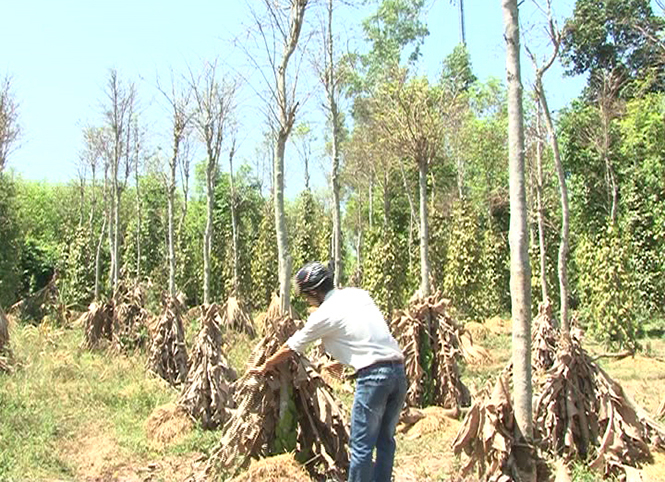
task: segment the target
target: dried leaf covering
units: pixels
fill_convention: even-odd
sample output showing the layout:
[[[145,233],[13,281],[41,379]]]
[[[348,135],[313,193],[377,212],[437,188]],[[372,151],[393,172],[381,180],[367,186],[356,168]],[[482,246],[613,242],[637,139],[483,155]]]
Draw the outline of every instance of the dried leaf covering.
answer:
[[[9,322],[1,306],[0,308],[0,372],[7,372],[11,371],[11,365],[10,361],[12,356],[9,344],[10,340],[9,335]]]
[[[89,349],[101,348],[104,344],[111,342],[113,338],[113,305],[109,303],[102,304],[94,302],[89,305],[88,311],[82,314],[78,321],[84,329],[85,333],[85,347]]]
[[[405,366],[408,382],[408,387],[406,399],[407,406],[423,406],[428,400],[446,408],[456,408],[470,405],[470,396],[468,388],[461,382],[457,361],[462,355],[460,338],[461,328],[450,316],[447,310],[448,302],[437,293],[425,299],[415,298],[410,301],[409,306],[405,311],[397,313],[391,324],[391,330],[405,354]],[[432,380],[431,394],[425,394],[426,387],[424,380]]]
[[[551,303],[541,303],[539,306],[539,314],[534,319],[532,324],[533,328],[532,333],[532,364],[535,369],[545,371],[552,367],[557,349],[557,341],[559,337],[559,332],[554,326],[554,321],[552,317]]]
[[[554,364],[543,383],[535,410],[535,428],[545,450],[569,460],[576,459],[589,460],[589,467],[606,475],[612,474],[626,476],[626,466],[633,466],[651,458],[649,445],[665,448],[665,430],[653,420],[625,394],[621,386],[609,377],[589,356],[582,348],[577,340],[563,339]]]
[[[497,482],[508,482],[513,480],[510,475],[513,471],[511,456],[514,444],[514,413],[510,398],[508,378],[505,371],[499,377],[490,395],[489,390],[484,389],[484,396],[480,396],[468,412],[458,433],[453,442],[453,452],[458,456],[463,452],[469,457],[469,461],[462,469],[462,477],[468,477],[476,466],[479,480]]]
[[[146,342],[150,314],[143,307],[145,304],[145,292],[142,286],[137,284],[131,287],[127,287],[117,293],[114,301],[113,320],[113,342],[116,347],[121,350],[126,351],[144,347]]]
[[[179,385],[186,380],[188,372],[188,360],[185,343],[182,319],[182,307],[176,298],[167,295],[164,304],[164,309],[157,322],[147,365],[148,369],[160,376],[170,384],[174,386]]]
[[[253,338],[256,336],[256,331],[252,320],[242,303],[236,296],[230,296],[220,312],[221,319],[220,324],[221,329],[232,330],[241,333],[245,333]]]
[[[657,417],[661,418],[665,418],[665,397],[664,397],[658,409],[657,413]]]
[[[208,309],[202,321],[202,327],[198,335],[191,355],[189,372],[178,402],[189,414],[193,419],[198,420],[204,429],[214,429],[224,424],[229,417],[230,413],[228,409],[233,406],[231,384],[237,379],[237,375],[222,352],[222,336],[217,321],[219,314],[219,306],[214,304]]]
[[[307,470],[315,476],[343,477],[348,467],[347,445],[349,438],[345,414],[340,403],[335,397],[332,391],[305,357],[295,356],[265,377],[256,377],[246,373],[235,385],[235,399],[237,407],[232,417],[223,427],[222,438],[211,459],[211,465],[220,465],[224,467],[246,467],[250,460],[270,455],[275,449],[277,441],[277,428],[280,417],[280,410],[284,410],[286,405],[285,394],[289,392],[297,414],[296,453],[299,459],[307,461]],[[277,351],[297,328],[296,322],[288,316],[266,321],[267,334],[261,339],[252,352],[248,366],[260,364]]]
[[[282,316],[281,301],[279,295],[274,292],[271,301],[266,312],[258,315],[256,321],[256,325],[262,334],[264,335],[270,331],[270,326],[275,320],[279,320]],[[295,316],[291,307],[290,306],[288,316],[295,320]]]
[[[63,323],[66,318],[66,309],[59,301],[59,291],[57,287],[57,273],[51,279],[46,286],[16,303],[9,308],[9,313],[16,318],[31,323],[37,324],[41,323],[46,315],[51,315]]]

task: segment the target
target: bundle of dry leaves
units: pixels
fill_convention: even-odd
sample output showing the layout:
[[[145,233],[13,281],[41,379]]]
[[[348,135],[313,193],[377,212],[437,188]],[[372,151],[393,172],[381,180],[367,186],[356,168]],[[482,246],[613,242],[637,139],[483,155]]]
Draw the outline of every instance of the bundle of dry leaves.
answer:
[[[275,451],[278,426],[291,405],[295,408],[297,426],[295,432],[297,458],[306,462],[306,467],[312,475],[342,478],[348,467],[347,445],[349,438],[346,415],[331,389],[305,357],[295,356],[264,377],[247,373],[235,383],[235,400],[237,408],[223,428],[221,442],[213,454],[208,470],[217,465],[227,468],[246,467],[250,460],[269,455]],[[276,352],[297,328],[296,322],[288,315],[266,321],[266,334],[258,343],[251,354],[248,366],[259,365]]]

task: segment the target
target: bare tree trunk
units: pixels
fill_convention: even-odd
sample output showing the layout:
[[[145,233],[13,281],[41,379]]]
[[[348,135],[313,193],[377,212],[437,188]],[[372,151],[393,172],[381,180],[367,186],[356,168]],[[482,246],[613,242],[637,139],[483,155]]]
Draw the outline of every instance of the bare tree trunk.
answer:
[[[383,193],[384,215],[384,226],[388,226],[389,222],[389,218],[391,202],[389,188],[389,174],[384,172]]]
[[[374,177],[372,173],[370,176],[368,192],[368,201],[369,207],[368,211],[369,223],[369,228],[371,232],[373,228],[373,201],[374,181]]]
[[[527,211],[526,202],[524,164],[524,138],[521,77],[520,66],[520,42],[517,0],[502,0],[502,7],[504,22],[504,38],[506,42],[506,62],[508,93],[509,149],[510,219],[511,284],[512,318],[513,322],[512,351],[516,434],[518,439],[532,440],[532,389],[531,366],[531,274],[528,250]],[[535,468],[532,460],[527,457],[515,457],[527,480],[535,480]]]
[[[163,89],[158,83],[157,87],[169,104],[169,112],[172,123],[172,136],[171,155],[168,162],[169,170],[169,175],[166,181],[166,189],[168,209],[168,224],[167,243],[169,267],[169,293],[172,297],[176,296],[177,289],[176,284],[176,245],[179,244],[180,236],[187,210],[189,174],[189,166],[188,145],[185,141],[189,131],[189,126],[194,113],[191,109],[191,102],[192,87],[183,87],[177,86],[172,74],[170,91]],[[183,209],[176,234],[175,230],[175,210],[176,178],[180,166],[183,188]],[[204,102],[199,102],[199,110],[203,110]]]
[[[288,98],[286,79],[288,63],[297,46],[308,0],[291,0],[290,15],[286,34],[284,38],[284,48],[282,58],[276,69],[276,84],[275,89],[279,114],[276,139],[274,165],[274,187],[275,193],[274,202],[279,264],[280,298],[282,313],[289,313],[290,304],[291,258],[288,253],[288,243],[284,204],[284,160],[285,146],[293,126],[298,105]]]
[[[464,11],[464,0],[458,0],[459,4],[459,12],[460,34],[460,40],[462,45],[466,46],[465,24]]]
[[[610,135],[610,126],[611,118],[607,108],[603,102],[601,105],[601,118],[602,140],[601,154],[606,166],[606,174],[608,189],[609,189],[608,196],[610,199],[610,219],[612,225],[616,225],[618,217],[618,187],[612,161],[610,157],[610,146],[611,142]]]
[[[204,304],[209,305],[212,299],[210,286],[211,280],[211,252],[213,232],[213,215],[215,200],[215,188],[217,180],[219,160],[223,144],[235,106],[234,102],[237,85],[236,81],[217,82],[216,74],[217,62],[206,64],[205,71],[199,79],[195,79],[192,73],[191,88],[196,101],[196,111],[193,120],[199,135],[206,147],[206,201],[207,209],[206,224],[203,242],[203,257],[204,265],[203,282]]]
[[[404,189],[406,194],[409,205],[410,211],[409,225],[408,248],[408,261],[410,267],[412,264],[412,259],[414,223],[416,218],[415,211],[414,203],[411,194],[411,190],[409,189],[403,164],[399,161],[399,165],[402,177]],[[420,226],[419,228],[418,228],[420,233]]]
[[[233,288],[232,291],[234,295],[238,295],[239,285],[239,263],[238,240],[237,206],[237,202],[234,181],[233,158],[235,154],[236,144],[236,139],[234,138],[232,142],[232,146],[229,155],[230,183],[230,187],[231,201],[230,205],[232,229],[233,266],[232,284]]]
[[[141,230],[142,226],[141,219],[142,214],[140,193],[139,160],[139,134],[137,125],[135,122],[134,129],[135,142],[134,147],[135,174],[136,192],[136,214],[137,218],[136,241],[136,275],[137,283],[141,278]]]
[[[106,163],[104,172],[103,201],[104,216],[102,226],[99,235],[99,237],[96,249],[95,260],[95,275],[94,298],[95,302],[99,299],[100,289],[101,254],[101,251],[108,219],[110,221],[110,213],[107,207],[108,171],[108,163]]]
[[[543,113],[554,157],[555,167],[559,184],[562,215],[562,221],[558,259],[558,270],[560,293],[560,319],[561,329],[564,334],[569,333],[568,300],[568,288],[567,265],[569,249],[569,208],[567,187],[564,170],[559,148],[557,135],[549,108],[542,80],[548,69],[552,66],[558,55],[561,41],[561,35],[556,26],[551,9],[551,0],[547,0],[548,32],[554,48],[551,56],[542,67],[538,67],[536,57],[532,52],[528,51],[534,65],[535,73],[535,90],[539,103],[538,118],[540,131],[540,114]],[[539,176],[542,192],[542,169],[539,165]]]
[[[104,217],[99,237],[97,244],[95,258],[95,272],[94,295],[94,299],[96,302],[99,298],[100,286],[100,274],[101,254],[101,250],[105,231],[107,222],[107,217]]]
[[[114,205],[113,242],[114,257],[115,261],[112,280],[113,286],[113,292],[115,292],[118,286],[120,275],[120,253],[119,249],[120,235],[120,217],[119,213],[120,209],[120,201],[121,195],[117,180],[114,184],[114,197],[113,201]]]
[[[536,126],[537,134],[536,149],[537,177],[536,181],[537,213],[538,237],[539,241],[541,282],[541,290],[543,303],[549,303],[547,276],[546,250],[545,239],[544,212],[543,199],[543,168],[542,164],[543,148],[543,142],[542,138],[543,134],[541,130],[542,126],[542,110],[540,107],[537,111]]]
[[[288,254],[288,245],[285,214],[284,203],[284,150],[287,137],[279,133],[277,139],[275,146],[274,189],[275,193],[274,200],[275,222],[278,251],[278,262],[281,308],[283,313],[288,313],[290,306],[290,257]]]
[[[334,282],[335,286],[340,286],[342,270],[341,247],[341,219],[339,173],[339,135],[340,119],[337,102],[336,94],[334,53],[332,28],[333,24],[333,0],[329,0],[328,5],[328,24],[326,52],[328,77],[326,83],[326,87],[329,106],[332,132],[332,168],[331,177],[333,200],[333,247],[332,251],[334,271]]]
[[[340,194],[339,169],[339,117],[337,113],[337,105],[333,104],[334,113],[333,120],[332,159],[333,158],[331,179],[333,195],[333,234],[334,244],[333,249],[334,271],[334,283],[337,287],[341,285],[342,267],[342,261],[341,244],[342,240],[341,221]]]
[[[431,294],[430,281],[430,266],[428,250],[429,246],[428,240],[429,238],[427,194],[427,174],[428,168],[426,160],[422,159],[418,161],[419,173],[419,187],[420,209],[420,253],[421,275],[420,293],[423,298],[427,297]]]
[[[171,160],[169,163],[169,178],[167,192],[168,214],[168,246],[169,268],[169,293],[173,298],[176,294],[176,289],[175,276],[176,272],[174,220],[175,214],[174,210],[176,183],[176,170],[178,154],[179,142],[174,142],[174,146]]]
[[[215,188],[216,166],[213,160],[209,157],[206,170],[206,202],[207,208],[206,223],[204,235],[203,251],[204,271],[203,281],[204,287],[204,305],[210,305],[211,301],[210,285],[211,269],[211,261],[210,257],[212,240],[213,228],[214,194]]]
[[[560,153],[557,136],[548,105],[541,78],[537,78],[536,83],[539,98],[544,114],[551,145],[553,151],[555,164],[559,185],[562,213],[562,220],[560,244],[558,256],[558,270],[560,290],[560,320],[562,332],[568,333],[569,329],[568,304],[568,288],[567,265],[569,249],[569,204],[567,186],[563,164]]]
[[[118,285],[120,272],[120,208],[122,191],[129,175],[129,139],[131,139],[131,130],[129,124],[132,117],[135,99],[135,87],[131,83],[126,90],[119,79],[117,71],[111,70],[106,94],[111,105],[105,114],[110,128],[112,147],[110,151],[112,195],[111,204],[111,216],[109,226],[109,238],[111,250],[111,278],[112,290],[115,294]],[[125,180],[121,183],[119,177],[120,164],[123,157],[126,161]]]

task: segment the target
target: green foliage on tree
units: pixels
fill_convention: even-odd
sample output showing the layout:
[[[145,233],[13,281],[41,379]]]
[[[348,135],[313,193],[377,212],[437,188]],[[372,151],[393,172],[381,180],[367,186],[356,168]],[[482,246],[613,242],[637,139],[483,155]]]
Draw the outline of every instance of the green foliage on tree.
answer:
[[[575,264],[577,268],[577,279],[581,305],[581,320],[593,336],[609,348],[616,349],[625,348],[634,349],[636,345],[637,328],[634,318],[634,305],[632,271],[630,264],[630,246],[617,228],[609,227],[605,233],[601,233],[594,237],[586,235],[581,236],[575,251]]]
[[[478,220],[477,216],[469,204],[463,200],[456,202],[453,208],[448,243],[448,254],[444,270],[443,287],[444,295],[450,298],[459,318],[475,319],[479,314],[480,310],[477,295],[481,287],[481,274],[480,265],[482,252],[481,237],[478,227]]]
[[[576,0],[573,16],[567,21],[563,30],[562,47],[562,57],[570,75],[591,73],[590,83],[594,91],[594,74],[601,71],[617,71],[628,80],[647,77],[649,70],[661,68],[661,49],[653,39],[657,39],[662,35],[665,24],[663,19],[654,15],[650,0]],[[665,87],[664,80],[661,74],[655,81],[655,87],[660,90]]]
[[[92,301],[94,293],[94,269],[90,269],[94,262],[96,240],[92,237],[87,224],[78,226],[69,236],[66,250],[63,254],[62,264],[59,273],[59,291],[61,302],[68,306],[74,306],[82,310],[86,309],[88,304]]]
[[[19,293],[21,271],[19,263],[21,246],[21,237],[16,208],[15,197],[16,193],[14,183],[6,174],[0,173],[0,306],[7,307],[15,302]]]
[[[262,214],[262,218],[260,222],[252,253],[251,269],[252,285],[253,290],[251,291],[250,300],[252,306],[254,310],[265,310],[268,306],[273,294],[278,290],[278,263],[275,227],[275,219],[272,200],[265,200]]]
[[[624,184],[621,197],[623,210],[621,222],[624,232],[629,234],[631,246],[631,264],[634,270],[636,296],[639,302],[637,308],[641,318],[647,318],[657,314],[665,314],[665,252],[663,248],[665,240],[665,151],[665,94],[651,94],[639,99],[632,100],[626,107],[626,114],[620,122],[620,129],[622,141],[620,151],[625,160],[625,165],[623,169]]]
[[[407,290],[407,259],[404,255],[406,242],[391,226],[377,228],[368,234],[368,242],[369,246],[365,260],[363,272],[363,287],[369,291],[387,319],[391,318],[394,310],[404,307],[410,294]]]

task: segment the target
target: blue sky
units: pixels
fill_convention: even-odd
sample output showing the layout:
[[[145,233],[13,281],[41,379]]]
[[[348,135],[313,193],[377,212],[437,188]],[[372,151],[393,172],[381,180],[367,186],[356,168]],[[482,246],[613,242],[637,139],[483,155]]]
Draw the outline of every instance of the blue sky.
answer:
[[[85,125],[99,123],[104,86],[110,68],[117,68],[122,77],[136,81],[148,125],[154,133],[151,143],[160,144],[159,123],[163,116],[157,104],[154,86],[156,75],[167,76],[170,68],[184,74],[188,66],[195,68],[205,60],[219,56],[240,72],[249,71],[249,63],[240,51],[233,49],[231,40],[245,32],[250,20],[247,4],[243,1],[199,0],[180,1],[169,0],[23,0],[7,2],[3,8],[3,26],[0,30],[0,76],[11,74],[15,93],[20,103],[20,116],[24,134],[21,144],[10,159],[9,166],[28,178],[64,181],[76,177],[76,162],[82,147],[81,129]],[[504,78],[505,61],[500,0],[465,0],[467,41],[476,75],[482,80],[491,77]],[[457,7],[448,0],[429,0],[426,18],[430,34],[425,43],[420,68],[424,74],[434,75],[439,71],[442,60],[459,41]],[[244,106],[241,112],[244,135],[240,159],[250,160],[262,133],[263,119],[251,90],[246,89],[241,99]],[[558,109],[578,95],[585,79],[563,78],[561,67],[556,65],[546,79],[552,109]],[[369,9],[340,6],[338,10],[339,28],[343,36],[359,42],[359,23]],[[528,0],[522,5],[521,18],[527,40],[541,51],[546,45],[534,25],[542,19]],[[301,168],[294,149],[288,147],[286,185],[292,189],[299,189]],[[557,17],[563,18],[572,12],[574,0],[558,0],[555,4]],[[303,112],[317,126],[319,103],[313,95]],[[523,60],[523,75],[526,86],[531,75],[531,65]],[[306,69],[302,75],[313,75]]]

